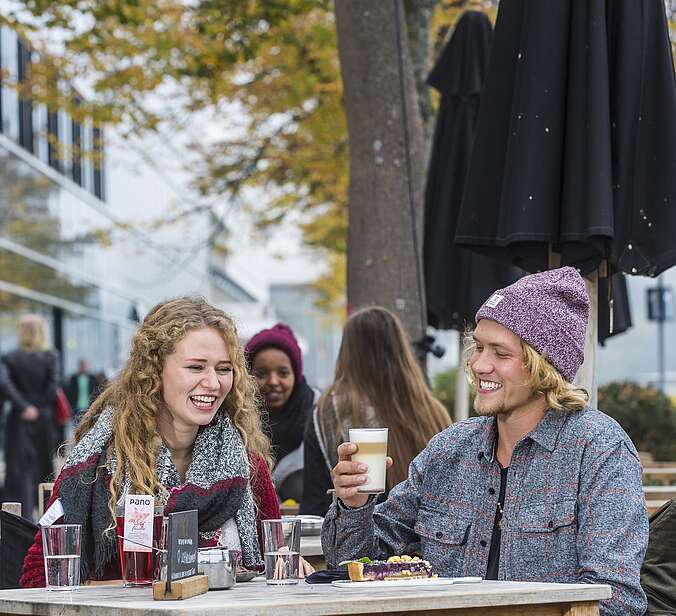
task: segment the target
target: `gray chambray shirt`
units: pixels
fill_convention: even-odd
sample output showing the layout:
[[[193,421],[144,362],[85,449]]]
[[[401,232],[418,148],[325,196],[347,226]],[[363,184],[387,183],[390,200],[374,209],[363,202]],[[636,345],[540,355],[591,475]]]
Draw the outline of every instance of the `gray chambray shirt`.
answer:
[[[648,541],[648,523],[642,487],[641,466],[636,449],[619,424],[601,412],[587,408],[578,413],[548,411],[538,426],[515,446],[510,464],[503,517],[498,580],[610,584],[613,598],[600,603],[601,616],[642,616],[647,602],[638,577]],[[367,556],[378,559],[397,554],[418,554],[431,562],[434,572],[446,576],[485,576],[500,486],[500,469],[493,457],[497,420],[481,416],[457,423],[435,436],[410,465],[408,479],[392,489],[386,502],[349,510],[340,503],[329,508],[322,531],[322,546],[330,567],[343,560]]]

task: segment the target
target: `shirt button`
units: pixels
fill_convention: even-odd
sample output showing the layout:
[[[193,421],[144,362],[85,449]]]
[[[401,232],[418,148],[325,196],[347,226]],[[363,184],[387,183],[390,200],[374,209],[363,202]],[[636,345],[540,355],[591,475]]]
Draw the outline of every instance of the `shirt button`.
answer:
[[[437,539],[441,539],[443,536],[443,532],[439,531],[436,532],[436,537]]]
[[[484,455],[484,453],[483,452],[479,452],[477,457],[480,462],[483,459]]]
[[[480,543],[480,544],[482,547],[486,547],[487,546],[487,542],[485,540],[481,540]]]
[[[491,495],[495,494],[495,492],[494,488],[490,487],[488,491]]]
[[[551,519],[548,523],[548,527],[551,528],[553,528],[553,522]]]

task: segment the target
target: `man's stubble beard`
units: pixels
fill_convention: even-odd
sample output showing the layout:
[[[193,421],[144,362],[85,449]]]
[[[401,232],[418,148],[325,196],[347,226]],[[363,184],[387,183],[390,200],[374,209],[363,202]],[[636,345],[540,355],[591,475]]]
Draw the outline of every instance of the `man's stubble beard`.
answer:
[[[477,408],[477,401],[476,397],[473,406],[475,411],[479,416],[486,417],[493,417],[502,416],[509,417],[516,409],[516,407],[506,408],[504,400],[500,401],[495,408],[490,408],[481,410]],[[526,401],[520,406],[525,406],[536,399],[539,395],[533,391]]]
[[[500,415],[507,415],[512,411],[507,411],[504,407],[504,403],[500,403],[497,407],[493,408],[483,409],[479,409],[475,403],[474,408],[476,413],[480,416],[485,417],[496,417]]]

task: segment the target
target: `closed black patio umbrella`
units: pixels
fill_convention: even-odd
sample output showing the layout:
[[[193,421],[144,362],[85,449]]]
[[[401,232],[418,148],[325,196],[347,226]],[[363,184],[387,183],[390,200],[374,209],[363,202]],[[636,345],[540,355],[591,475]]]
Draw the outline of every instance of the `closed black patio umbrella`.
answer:
[[[441,94],[428,172],[425,197],[424,263],[428,322],[435,328],[463,330],[472,323],[477,309],[494,289],[509,285],[523,275],[523,271],[497,259],[477,254],[455,246],[454,235],[473,144],[480,95],[488,62],[493,34],[492,24],[484,12],[469,10],[462,15],[427,79],[427,83]]]
[[[472,323],[477,309],[494,289],[509,285],[527,272],[513,265],[504,254],[478,254],[455,245],[454,236],[473,145],[480,96],[489,58],[493,32],[492,25],[484,12],[468,11],[461,17],[429,76],[427,82],[441,94],[429,167],[425,198],[425,226],[424,261],[428,322],[436,328],[463,330]],[[599,296],[614,299],[615,313],[613,333],[620,333],[631,325],[626,287],[622,276],[615,276],[611,286],[605,280]],[[599,302],[599,341],[611,335],[607,301]],[[482,181],[492,182],[487,175]]]
[[[531,272],[549,268],[551,250],[560,254],[561,265],[574,265],[587,274],[606,260],[614,271],[655,276],[676,263],[676,89],[664,3],[657,0],[501,0],[492,52],[483,92],[471,162],[456,231],[457,243],[486,255],[503,258]]]

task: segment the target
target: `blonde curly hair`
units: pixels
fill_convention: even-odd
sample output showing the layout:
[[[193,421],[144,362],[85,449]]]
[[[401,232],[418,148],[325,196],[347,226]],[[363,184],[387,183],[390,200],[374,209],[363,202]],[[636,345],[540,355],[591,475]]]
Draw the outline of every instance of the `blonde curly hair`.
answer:
[[[118,463],[111,478],[109,507],[114,517],[118,494],[124,480],[125,462],[128,469],[131,492],[145,494],[163,494],[166,490],[157,477],[156,463],[161,441],[156,419],[158,410],[164,403],[162,391],[162,373],[166,358],[174,351],[175,345],[191,331],[208,327],[216,330],[223,336],[233,367],[233,386],[218,412],[227,412],[248,451],[262,456],[270,468],[271,460],[269,439],[262,431],[255,386],[246,369],[244,354],[232,319],[221,310],[212,306],[203,297],[181,297],[160,303],[149,312],[133,338],[128,361],[120,373],[97,398],[83,417],[75,433],[75,442],[79,441],[93,426],[104,409],[112,407],[114,411],[112,422],[113,434],[108,452],[114,451]],[[255,465],[251,463],[252,473],[255,473]]]
[[[565,410],[575,412],[580,411],[587,405],[589,398],[588,392],[582,388],[578,388],[567,381],[560,373],[545,357],[524,341],[520,339],[523,362],[529,376],[529,384],[533,391],[543,395],[549,409],[558,410]],[[470,359],[476,348],[472,330],[466,330],[463,336],[463,367],[470,384],[475,387],[475,380],[469,364]]]

